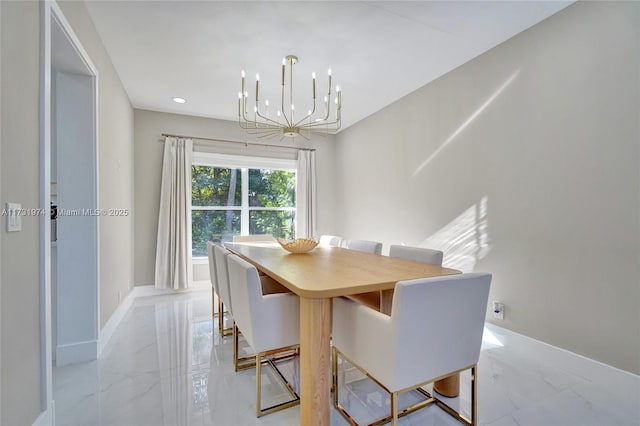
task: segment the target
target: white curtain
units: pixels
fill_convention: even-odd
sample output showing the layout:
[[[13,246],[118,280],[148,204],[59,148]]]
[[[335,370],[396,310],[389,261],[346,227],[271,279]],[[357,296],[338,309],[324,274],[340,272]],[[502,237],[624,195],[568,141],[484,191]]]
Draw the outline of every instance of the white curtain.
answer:
[[[155,288],[185,289],[189,287],[192,280],[191,249],[191,218],[189,213],[191,204],[191,176],[192,140],[168,137],[165,141],[162,175],[155,271]]]
[[[296,238],[315,237],[316,225],[316,180],[315,151],[305,150],[298,150],[298,157],[297,181],[296,200],[297,215],[296,228]]]

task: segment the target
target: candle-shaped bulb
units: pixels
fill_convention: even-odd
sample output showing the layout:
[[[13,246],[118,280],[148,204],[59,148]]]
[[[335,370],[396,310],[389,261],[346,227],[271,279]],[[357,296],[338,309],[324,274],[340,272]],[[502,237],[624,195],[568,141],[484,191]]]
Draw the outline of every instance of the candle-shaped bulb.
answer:
[[[291,104],[291,109],[293,112],[294,108],[294,104]]]
[[[328,97],[326,96],[324,96],[324,103],[326,104],[328,101]]]
[[[244,78],[245,78],[245,72],[243,69],[241,72],[241,77]]]
[[[332,70],[330,69],[328,69],[328,76],[331,76],[332,74]]]
[[[269,105],[269,101],[267,100],[265,100],[265,106],[268,107]]]
[[[338,92],[338,94],[341,90],[341,88],[338,84],[336,87],[336,92]]]
[[[282,60],[282,64],[283,66],[286,65],[286,58],[283,58]]]
[[[311,110],[308,110],[308,116],[311,116],[312,112]]]
[[[242,92],[238,92],[238,98],[241,99],[242,97]]]
[[[258,80],[259,82],[260,77],[259,73],[256,73],[256,80]]]
[[[338,103],[338,97],[335,97],[334,102],[337,106]]]
[[[281,113],[279,109],[277,112],[277,116],[280,117]]]
[[[315,103],[316,95],[316,76],[315,72],[312,72],[312,97],[314,100]]]
[[[254,112],[257,112],[258,108],[257,106],[254,106]]]
[[[245,98],[248,98],[248,91],[245,90],[244,95]]]

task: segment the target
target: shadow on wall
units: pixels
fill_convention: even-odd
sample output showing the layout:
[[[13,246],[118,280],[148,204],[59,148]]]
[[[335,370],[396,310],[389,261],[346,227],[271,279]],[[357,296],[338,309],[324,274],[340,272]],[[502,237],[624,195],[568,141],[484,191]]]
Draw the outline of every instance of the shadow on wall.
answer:
[[[482,112],[494,102],[502,93],[518,76],[521,70],[520,67],[506,79],[474,112],[453,132],[449,136],[430,156],[419,165],[413,173],[413,178],[417,175],[442,151],[479,116]]]
[[[443,266],[456,269],[466,273],[474,271],[476,263],[488,254],[491,248],[488,230],[488,197],[484,196],[461,214],[438,231],[420,243],[421,246],[444,251]]]

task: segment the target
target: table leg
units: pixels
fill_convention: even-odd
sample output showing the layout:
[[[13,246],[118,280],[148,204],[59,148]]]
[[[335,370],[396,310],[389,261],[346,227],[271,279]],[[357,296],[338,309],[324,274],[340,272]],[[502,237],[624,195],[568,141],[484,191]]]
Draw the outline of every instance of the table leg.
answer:
[[[435,391],[444,396],[449,397],[457,397],[459,394],[459,387],[460,379],[459,372],[443,379],[436,381],[433,386]]]
[[[393,298],[394,289],[388,290],[382,290],[380,293],[380,312],[381,312],[387,315],[391,315],[391,311]]]
[[[330,338],[331,332],[331,299],[313,299],[300,297],[300,424],[304,426],[329,426],[331,422],[330,402],[331,382],[330,368],[331,364]]]

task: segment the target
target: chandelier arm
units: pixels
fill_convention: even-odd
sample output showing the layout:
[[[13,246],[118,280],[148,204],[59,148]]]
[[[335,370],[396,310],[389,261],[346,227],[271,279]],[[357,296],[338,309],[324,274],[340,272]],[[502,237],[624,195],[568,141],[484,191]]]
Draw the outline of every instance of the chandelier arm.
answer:
[[[301,126],[299,127],[304,128],[313,128],[324,127],[333,125],[337,124],[339,126],[341,122],[340,118],[330,122],[317,122]]]
[[[268,119],[264,117],[257,111],[256,112],[259,117],[263,118],[272,122],[274,124],[268,123],[262,123],[251,119],[246,117],[246,107],[241,117],[244,122],[249,125],[254,125],[257,129],[258,125],[271,126],[273,126],[273,128],[282,128],[282,124],[277,122],[273,120]],[[247,129],[250,127],[244,127],[241,125],[242,128]]]
[[[259,117],[271,123],[274,123],[271,125],[277,126],[281,128],[284,128],[283,124],[279,122],[264,116],[262,114],[261,115],[259,111],[260,110],[256,111],[258,116]],[[265,123],[262,124],[268,125],[270,124],[265,122]]]
[[[283,130],[279,128],[263,128],[250,127],[245,129],[248,133],[255,134],[259,134],[275,132],[280,132]]]
[[[299,127],[302,125],[303,127],[305,127],[301,124],[305,121],[311,118],[315,112],[316,107],[315,102],[315,97],[314,100],[314,104],[313,109],[310,114],[309,114],[304,117],[299,121],[294,124],[294,127]]]
[[[265,132],[270,131],[282,131],[282,128],[278,127],[258,127],[254,125],[254,126],[242,126],[240,127],[248,131],[250,130],[257,131],[263,131]]]
[[[330,115],[331,106],[330,91],[327,97],[326,108],[327,106],[326,114],[322,121],[324,121],[328,120]]]
[[[248,118],[247,117],[246,103],[247,97],[245,96],[243,96],[243,101],[242,116],[243,120],[247,123],[249,123],[253,121]]]
[[[309,142],[310,138],[306,136],[301,132],[297,133]]]
[[[285,111],[284,104],[285,90],[285,86],[284,73],[283,75],[281,93],[281,108],[282,114],[286,123],[286,127],[291,127],[291,123],[288,118]]]
[[[325,115],[323,119],[315,124],[310,124],[304,127],[311,127],[326,126],[334,124],[340,123],[342,119],[341,120],[342,103],[339,103],[337,108],[336,111],[336,119],[333,121],[329,122],[325,121],[328,120],[330,114],[329,110],[330,108],[331,102],[327,102],[327,115]],[[335,130],[337,130],[341,127],[337,127],[339,128]]]
[[[258,138],[269,138],[277,135],[281,133],[280,131],[273,131],[266,133],[256,134]]]

